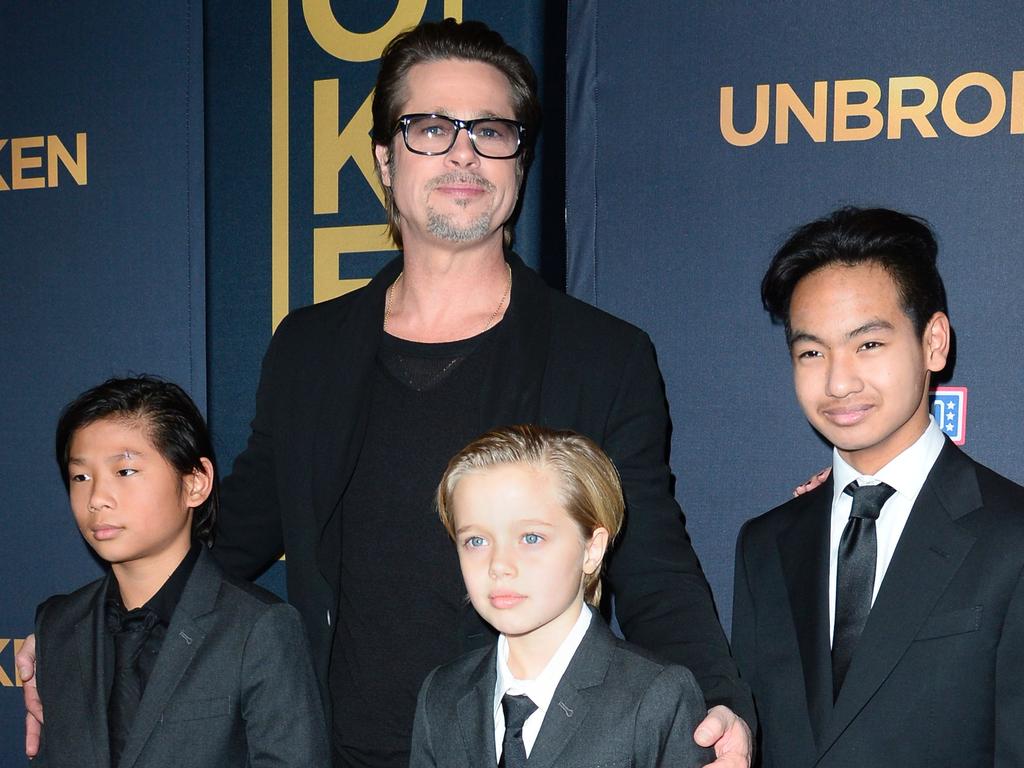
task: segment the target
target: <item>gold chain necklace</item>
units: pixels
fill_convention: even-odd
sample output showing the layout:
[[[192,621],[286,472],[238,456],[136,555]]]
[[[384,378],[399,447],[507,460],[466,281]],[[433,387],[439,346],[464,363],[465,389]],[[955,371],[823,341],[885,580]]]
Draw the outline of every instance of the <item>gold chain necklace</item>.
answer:
[[[506,266],[508,271],[506,288],[497,306],[480,332],[482,333],[490,328],[494,323],[509,298],[512,284],[512,274],[511,267],[506,261]],[[389,318],[391,313],[394,288],[403,277],[405,271],[402,271],[391,285],[387,288],[383,324],[383,331],[387,330]]]

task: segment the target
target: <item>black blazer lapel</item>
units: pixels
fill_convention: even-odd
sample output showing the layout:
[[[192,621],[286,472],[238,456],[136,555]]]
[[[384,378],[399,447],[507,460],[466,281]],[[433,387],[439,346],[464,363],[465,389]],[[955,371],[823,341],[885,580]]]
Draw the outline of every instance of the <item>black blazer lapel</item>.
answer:
[[[499,335],[498,352],[495,357],[482,391],[479,404],[480,432],[502,425],[535,422],[539,419],[542,387],[546,368],[551,324],[551,309],[546,294],[549,289],[539,276],[523,264],[515,254],[508,253],[506,257],[512,269],[512,288],[509,312],[498,330]]]
[[[828,598],[830,513],[833,494],[833,482],[831,477],[821,487],[803,496],[806,505],[794,513],[798,519],[779,534],[778,544],[804,676],[805,692],[811,728],[820,747],[821,739],[832,712],[832,688]]]
[[[320,571],[336,591],[339,568],[340,549],[337,545],[338,536],[324,533],[329,526],[337,522],[334,516],[342,495],[350,479],[364,439],[368,415],[367,403],[372,396],[374,362],[381,342],[384,308],[387,290],[401,272],[402,262],[400,257],[388,263],[354,300],[348,315],[324,342],[329,345],[329,363],[314,373],[322,378],[315,401],[296,405],[316,413],[317,426],[313,439],[312,499],[318,530],[318,564]]]
[[[222,575],[205,546],[201,552],[187,583],[166,633],[156,664],[148,682],[120,761],[120,768],[133,768],[154,728],[160,720],[169,700],[206,638],[206,627],[210,623],[202,619],[213,611],[222,581]]]
[[[860,639],[820,749],[823,754],[842,733],[883,683],[908,648],[973,545],[976,538],[953,522],[959,517],[981,507],[982,500],[973,463],[948,440],[915,502]]]
[[[88,730],[93,747],[94,766],[109,768],[110,762],[109,729],[107,716],[108,706],[108,687],[107,678],[105,598],[108,584],[114,577],[109,572],[107,577],[101,582],[89,605],[88,613],[75,625],[75,641],[78,651],[78,662],[82,677],[81,710],[85,714],[83,725]],[[71,691],[63,694],[71,697]]]
[[[583,692],[605,682],[614,647],[614,638],[600,617],[594,612],[588,630],[555,691],[528,759],[531,768],[549,768],[564,764],[560,757],[586,717],[590,704],[590,697]]]
[[[466,765],[477,764],[479,759],[495,754],[495,739],[493,713],[494,690],[496,683],[496,645],[483,659],[470,677],[472,683],[469,691],[457,702],[458,720],[465,750]],[[483,759],[478,764],[489,765],[491,761]]]

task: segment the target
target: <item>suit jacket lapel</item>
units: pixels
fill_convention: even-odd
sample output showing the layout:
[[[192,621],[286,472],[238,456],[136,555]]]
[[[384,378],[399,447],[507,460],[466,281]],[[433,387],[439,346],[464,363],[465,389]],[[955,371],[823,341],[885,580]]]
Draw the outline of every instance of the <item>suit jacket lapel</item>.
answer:
[[[821,748],[823,754],[841,734],[883,683],[904,654],[974,543],[975,537],[954,523],[957,518],[980,507],[982,502],[973,463],[948,440],[915,502],[858,644]]]
[[[367,403],[372,396],[374,362],[381,342],[384,307],[388,287],[397,279],[402,267],[402,258],[397,258],[384,267],[354,300],[349,313],[328,342],[330,363],[316,372],[322,379],[315,402],[301,405],[316,414],[316,427],[313,439],[312,499],[314,513],[318,528],[318,540],[324,545],[317,548],[319,570],[336,590],[339,568],[340,549],[337,536],[324,533],[327,527],[336,521],[334,514],[354,469],[364,437],[368,415]]]
[[[804,496],[804,507],[794,513],[798,517],[792,525],[779,534],[778,544],[804,675],[805,692],[811,728],[818,745],[832,712],[832,687],[828,597],[830,512],[833,493],[832,477],[820,487]]]
[[[90,734],[94,752],[94,765],[109,768],[110,761],[109,729],[107,716],[108,706],[107,661],[105,649],[107,641],[105,599],[109,582],[114,578],[109,572],[107,577],[102,581],[89,605],[89,610],[75,626],[75,637],[83,688],[79,693],[85,718],[83,724]]]
[[[551,312],[546,293],[547,288],[539,276],[523,264],[515,254],[508,253],[506,257],[512,269],[512,288],[509,312],[505,321],[499,328],[498,349],[482,390],[479,404],[480,432],[505,424],[536,422],[540,416],[541,393],[547,361]]]
[[[460,729],[465,749],[465,765],[475,764],[490,765],[490,760],[479,761],[479,756],[493,756],[495,752],[495,739],[493,713],[494,691],[496,683],[496,645],[483,659],[470,677],[472,681],[470,689],[457,703]]]
[[[565,763],[560,757],[576,732],[581,722],[585,720],[591,699],[584,691],[604,683],[611,660],[614,647],[614,638],[601,618],[594,611],[590,626],[554,693],[529,757],[530,768],[549,768]]]
[[[168,627],[156,664],[148,682],[120,761],[120,768],[133,768],[154,728],[161,719],[167,704],[193,659],[205,641],[209,620],[204,618],[213,611],[222,581],[221,574],[205,547],[201,551]]]

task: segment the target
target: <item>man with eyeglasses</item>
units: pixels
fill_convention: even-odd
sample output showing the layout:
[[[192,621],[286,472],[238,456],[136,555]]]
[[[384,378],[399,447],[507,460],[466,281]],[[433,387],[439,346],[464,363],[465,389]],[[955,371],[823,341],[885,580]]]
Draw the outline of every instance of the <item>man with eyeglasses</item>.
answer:
[[[719,768],[748,766],[751,734],[738,714],[752,722],[753,706],[729,653],[707,585],[671,491],[666,455],[668,413],[650,339],[636,328],[550,288],[510,251],[513,215],[541,118],[534,74],[527,60],[482,23],[423,23],[393,40],[382,56],[374,98],[372,140],[386,204],[389,232],[403,253],[360,291],[291,313],[278,328],[264,362],[250,441],[224,484],[214,552],[229,571],[251,579],[285,551],[289,599],[304,615],[331,723],[336,766],[406,766],[417,691],[429,670],[495,638],[467,601],[455,552],[434,511],[433,493],[449,458],[472,438],[499,424],[530,423],[573,429],[595,439],[617,461],[628,507],[627,529],[607,572],[626,637],[692,669],[714,711],[698,730],[703,745],[716,744]]]

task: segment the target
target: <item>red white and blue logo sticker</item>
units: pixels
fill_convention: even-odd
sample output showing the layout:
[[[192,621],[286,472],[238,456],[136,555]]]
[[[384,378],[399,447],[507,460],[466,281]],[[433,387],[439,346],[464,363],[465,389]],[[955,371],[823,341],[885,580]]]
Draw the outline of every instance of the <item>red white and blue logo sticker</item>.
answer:
[[[931,408],[933,416],[936,422],[946,435],[957,445],[964,445],[966,437],[967,388],[941,386],[931,390]]]

